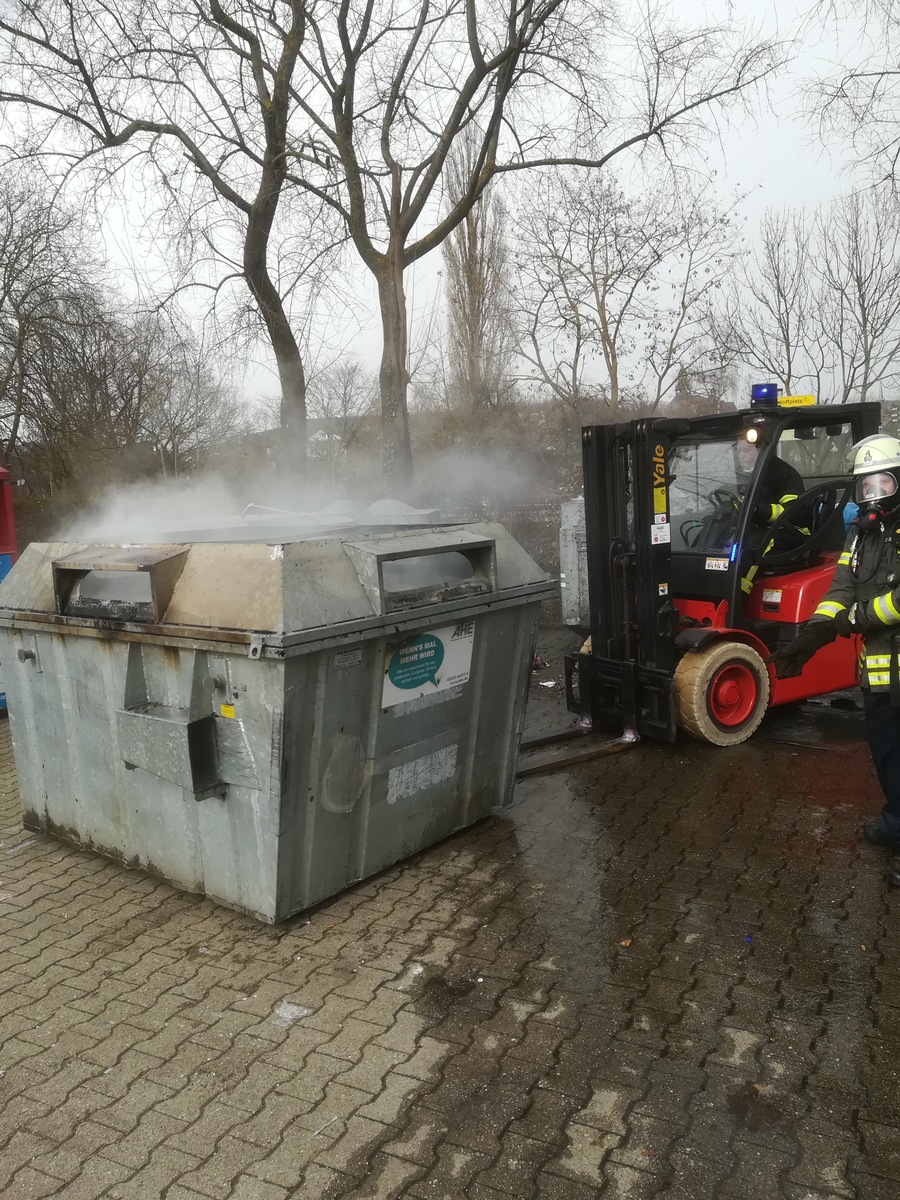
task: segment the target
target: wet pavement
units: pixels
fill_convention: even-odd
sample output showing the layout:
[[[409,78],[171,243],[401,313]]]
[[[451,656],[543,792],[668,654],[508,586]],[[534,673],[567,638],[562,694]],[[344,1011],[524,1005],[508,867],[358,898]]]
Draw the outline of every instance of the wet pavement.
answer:
[[[7,728],[0,728],[0,1194],[5,1199],[332,1200],[539,1198],[543,1200],[759,1198],[895,1200],[900,1194],[900,895],[884,884],[885,853],[860,841],[859,824],[879,806],[868,760],[853,713],[843,722],[827,713],[825,743],[801,744],[806,729],[724,751],[685,741],[671,747],[645,743],[625,753],[520,782],[512,808],[275,929],[21,828]],[[530,727],[545,727],[561,713],[557,638],[536,678]]]

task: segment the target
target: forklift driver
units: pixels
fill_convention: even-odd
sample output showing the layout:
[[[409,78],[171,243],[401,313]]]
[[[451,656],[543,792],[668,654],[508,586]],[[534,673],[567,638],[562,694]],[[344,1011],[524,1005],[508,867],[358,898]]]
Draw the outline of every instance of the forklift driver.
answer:
[[[764,528],[772,524],[783,511],[786,505],[799,497],[805,489],[804,481],[798,471],[783,459],[775,456],[769,459],[759,490],[759,498],[754,510],[752,519],[755,526]],[[739,494],[745,494],[761,448],[761,442],[751,443],[741,438],[736,442],[736,452]]]
[[[757,536],[751,538],[751,549],[759,546],[764,539],[765,531],[783,513],[785,506],[798,498],[806,488],[798,471],[783,459],[773,455],[769,460],[758,491],[758,498],[751,517],[752,525],[758,532]],[[737,472],[738,494],[742,499],[748,490],[751,476],[762,446],[759,441],[752,443],[740,437],[735,448]],[[745,595],[751,591],[759,565],[754,563],[748,567],[740,582]],[[770,543],[763,553],[776,549],[788,548]]]

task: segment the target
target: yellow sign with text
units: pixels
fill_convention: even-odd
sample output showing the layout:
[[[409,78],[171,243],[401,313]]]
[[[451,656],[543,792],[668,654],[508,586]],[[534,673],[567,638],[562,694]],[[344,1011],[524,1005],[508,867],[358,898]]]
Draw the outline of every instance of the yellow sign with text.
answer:
[[[778,397],[778,406],[783,407],[793,407],[815,405],[816,401],[814,396],[810,395],[794,395],[790,396],[784,396]]]

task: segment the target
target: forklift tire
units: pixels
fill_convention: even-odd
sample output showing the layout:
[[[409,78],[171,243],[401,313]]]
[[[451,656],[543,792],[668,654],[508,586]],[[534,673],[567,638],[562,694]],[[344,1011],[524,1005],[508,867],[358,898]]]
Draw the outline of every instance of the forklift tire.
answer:
[[[680,728],[697,739],[719,746],[735,745],[749,738],[760,724],[768,706],[770,689],[768,671],[759,653],[749,645],[729,640],[720,640],[700,650],[687,652],[679,662],[674,675],[677,721]]]

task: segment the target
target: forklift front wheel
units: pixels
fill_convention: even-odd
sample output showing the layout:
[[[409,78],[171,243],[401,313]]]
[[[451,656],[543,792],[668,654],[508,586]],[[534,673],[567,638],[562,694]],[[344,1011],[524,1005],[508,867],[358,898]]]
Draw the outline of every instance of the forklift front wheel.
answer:
[[[768,672],[761,656],[751,647],[739,642],[723,640],[683,655],[676,669],[674,678],[678,726],[691,736],[718,746],[735,745],[749,738],[759,725],[767,709],[770,689]]]

